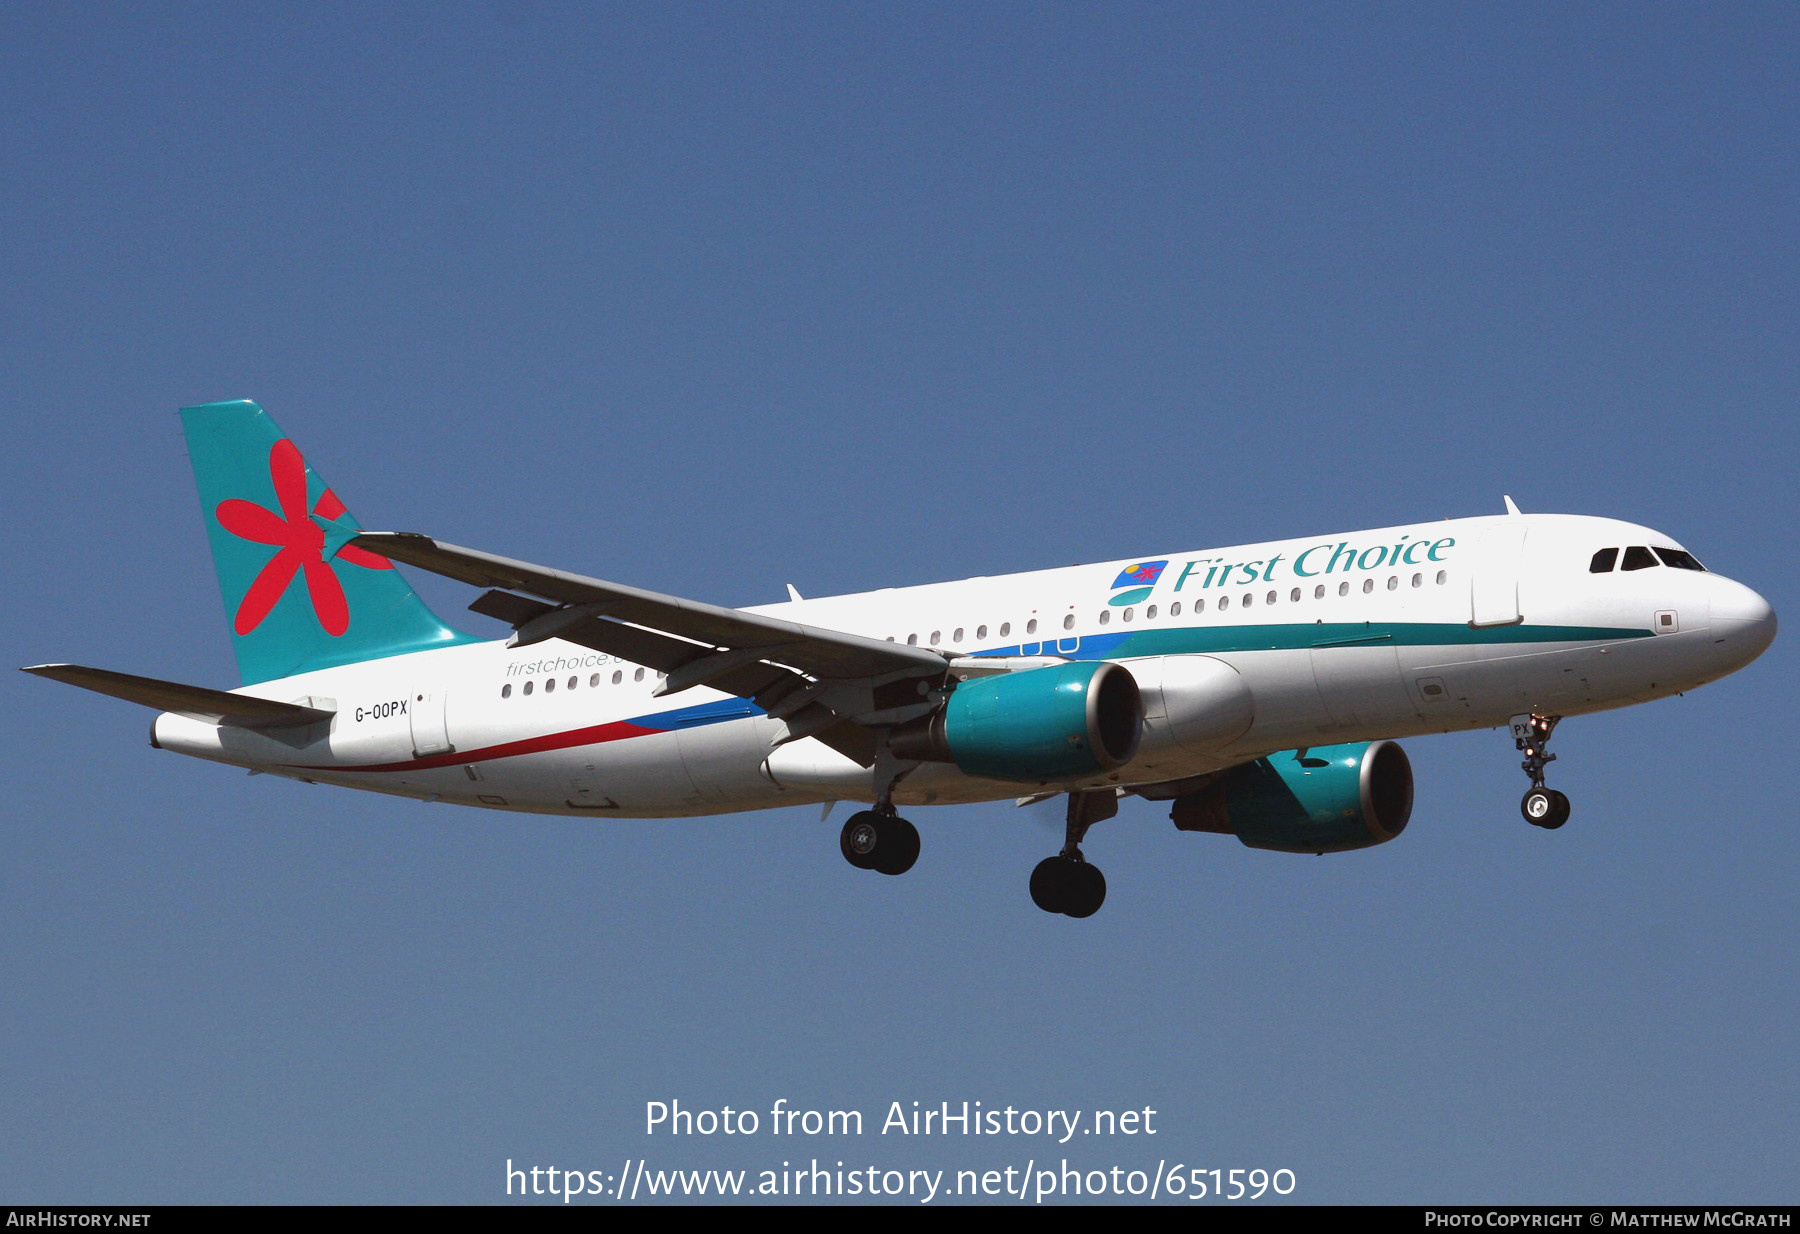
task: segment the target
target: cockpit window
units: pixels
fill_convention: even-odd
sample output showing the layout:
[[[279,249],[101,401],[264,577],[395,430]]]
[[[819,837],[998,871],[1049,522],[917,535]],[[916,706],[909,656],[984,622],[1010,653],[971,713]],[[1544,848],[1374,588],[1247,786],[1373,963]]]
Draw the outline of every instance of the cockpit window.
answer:
[[[1591,573],[1598,573],[1611,572],[1615,567],[1619,550],[1616,546],[1599,550],[1593,557],[1589,568]]]
[[[1629,546],[1624,549],[1621,570],[1632,571],[1648,568],[1655,568],[1659,563],[1646,546]]]
[[[1689,553],[1684,550],[1662,546],[1655,546],[1655,553],[1660,557],[1664,564],[1673,568],[1702,572],[1706,569]]]

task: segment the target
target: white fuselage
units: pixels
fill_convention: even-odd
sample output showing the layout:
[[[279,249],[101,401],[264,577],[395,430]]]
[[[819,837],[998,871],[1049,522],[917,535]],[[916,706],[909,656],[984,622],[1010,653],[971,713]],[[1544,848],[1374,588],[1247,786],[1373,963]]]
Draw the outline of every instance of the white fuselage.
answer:
[[[1614,520],[1557,514],[1471,518],[800,601],[751,610],[823,627],[940,649],[957,656],[1114,660],[1130,668],[1145,694],[1146,727],[1137,758],[1118,770],[1052,789],[1176,781],[1284,749],[1494,726],[1521,712],[1569,716],[1675,694],[1727,674],[1756,657],[1774,635],[1774,615],[1752,590],[1716,574],[1667,566],[1592,573],[1593,556],[1604,547],[1680,546],[1664,534]],[[571,643],[555,640],[510,650],[501,642],[446,647],[264,682],[239,693],[336,710],[332,722],[276,736],[163,714],[152,731],[158,747],[301,779],[492,808],[575,815],[668,816],[711,814],[876,795],[871,771],[812,738],[776,745],[788,729],[747,701],[702,687],[654,699],[659,674]],[[950,764],[924,763],[899,782],[897,803],[930,804],[1015,797],[1043,786],[967,777]],[[1140,587],[1119,579],[1128,566],[1155,564]]]

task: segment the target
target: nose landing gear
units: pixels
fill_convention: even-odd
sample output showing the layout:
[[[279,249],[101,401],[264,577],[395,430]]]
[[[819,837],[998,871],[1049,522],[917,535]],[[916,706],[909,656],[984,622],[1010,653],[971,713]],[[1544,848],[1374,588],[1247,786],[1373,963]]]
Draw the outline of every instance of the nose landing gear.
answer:
[[[1528,823],[1547,829],[1557,829],[1565,824],[1570,814],[1570,802],[1564,794],[1545,786],[1545,767],[1558,756],[1546,752],[1546,747],[1561,717],[1536,714],[1512,716],[1510,724],[1516,746],[1525,756],[1520,766],[1531,777],[1532,785],[1521,800],[1521,812]]]

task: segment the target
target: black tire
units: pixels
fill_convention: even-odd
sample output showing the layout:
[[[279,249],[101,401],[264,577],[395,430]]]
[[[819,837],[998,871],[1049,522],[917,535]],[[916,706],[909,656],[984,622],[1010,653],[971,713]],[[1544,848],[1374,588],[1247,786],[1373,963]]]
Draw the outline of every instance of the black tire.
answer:
[[[1526,821],[1545,829],[1557,829],[1565,824],[1570,814],[1570,804],[1568,798],[1560,791],[1543,788],[1533,788],[1526,793],[1521,801],[1521,812]]]
[[[1562,827],[1569,819],[1571,808],[1569,800],[1562,792],[1555,790],[1549,790],[1553,801],[1553,807],[1548,817],[1539,824],[1546,829],[1556,829]]]
[[[895,816],[880,819],[878,844],[872,868],[885,875],[896,876],[906,873],[913,867],[920,853],[920,838],[916,829],[908,820]]]
[[[845,823],[840,834],[840,846],[842,854],[848,863],[859,869],[873,869],[880,848],[882,816],[872,811],[861,811],[851,816]]]
[[[1043,911],[1059,914],[1064,912],[1071,879],[1070,871],[1077,864],[1059,855],[1044,859],[1033,869],[1029,886],[1032,900]]]
[[[1069,917],[1079,919],[1090,917],[1097,912],[1104,902],[1106,894],[1106,885],[1104,877],[1097,867],[1084,862],[1073,864],[1070,883],[1065,894],[1065,905],[1063,912]]]

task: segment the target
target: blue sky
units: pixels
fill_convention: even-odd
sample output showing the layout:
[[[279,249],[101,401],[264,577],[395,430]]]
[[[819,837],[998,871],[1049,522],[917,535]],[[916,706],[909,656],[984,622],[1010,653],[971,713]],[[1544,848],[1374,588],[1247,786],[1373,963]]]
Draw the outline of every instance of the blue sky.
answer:
[[[224,687],[236,682],[174,409],[213,398],[259,399],[364,521],[731,605],[903,584],[1500,510],[1500,503],[1645,521],[1795,613],[1797,11],[1774,5],[8,5],[0,9],[0,370],[12,567],[2,622],[15,664],[68,660]],[[270,781],[149,750],[144,711],[14,673],[5,690],[11,804],[0,822],[0,1202],[504,1201],[504,1162],[613,1171],[622,1160],[756,1170],[810,1157],[885,1168],[999,1168],[1062,1155],[1085,1167],[1291,1168],[1306,1202],[1791,1202],[1796,1069],[1792,635],[1746,672],[1685,697],[1565,724],[1551,781],[1575,800],[1570,826],[1543,834],[1519,820],[1517,756],[1499,731],[1409,741],[1420,788],[1412,827],[1393,845],[1324,859],[1254,852],[1131,804],[1089,838],[1111,898],[1087,923],[1045,917],[1024,894],[1028,870],[1060,842],[1055,819],[1003,805],[915,810],[925,856],[902,880],[850,871],[816,810],[611,825],[479,813]],[[1157,1137],[1055,1147],[1022,1140],[645,1136],[646,1101],[766,1110],[775,1100],[882,1116],[891,1101],[1158,1110]],[[472,632],[471,591],[425,578],[420,590]]]

